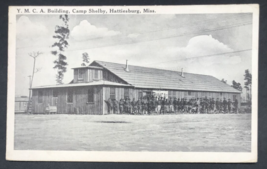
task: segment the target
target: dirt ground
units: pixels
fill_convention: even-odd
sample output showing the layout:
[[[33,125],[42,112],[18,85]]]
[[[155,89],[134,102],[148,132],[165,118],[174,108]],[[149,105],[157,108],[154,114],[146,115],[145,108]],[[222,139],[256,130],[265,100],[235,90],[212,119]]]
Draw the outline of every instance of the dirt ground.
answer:
[[[15,117],[15,141],[14,145],[16,150],[75,150],[88,151],[92,150],[99,151],[169,151],[192,152],[249,152],[251,149],[251,114],[189,114],[167,115],[108,115],[104,116],[90,115],[21,115],[17,114]]]

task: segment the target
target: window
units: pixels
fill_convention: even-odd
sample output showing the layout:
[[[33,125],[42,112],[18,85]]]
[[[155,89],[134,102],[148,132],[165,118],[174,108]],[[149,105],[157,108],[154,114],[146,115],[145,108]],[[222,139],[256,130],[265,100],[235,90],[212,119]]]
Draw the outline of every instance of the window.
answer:
[[[124,91],[124,98],[130,97],[129,96],[129,88],[125,88]]]
[[[83,79],[84,70],[82,69],[78,69],[78,79]]]
[[[115,93],[115,89],[116,88],[112,87],[110,89],[110,97],[111,99],[115,99],[116,98]]]
[[[191,91],[188,91],[188,96],[191,96]]]
[[[73,103],[73,91],[72,90],[68,90],[67,95],[67,103]]]
[[[94,70],[94,79],[98,79],[98,70]]]
[[[89,88],[88,91],[88,101],[89,103],[93,103],[94,101],[94,88]]]
[[[42,103],[43,101],[43,91],[38,91],[38,103]]]
[[[54,90],[53,91],[53,97],[58,97],[58,91]]]
[[[222,96],[222,92],[220,92],[220,96]]]

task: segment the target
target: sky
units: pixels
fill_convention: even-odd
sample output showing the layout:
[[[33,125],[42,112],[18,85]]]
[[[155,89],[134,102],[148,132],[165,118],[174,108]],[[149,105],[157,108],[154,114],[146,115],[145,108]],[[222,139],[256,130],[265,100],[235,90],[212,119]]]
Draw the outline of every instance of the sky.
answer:
[[[69,46],[64,53],[67,57],[68,66],[64,78],[63,83],[69,83],[73,77],[73,72],[72,67],[80,66],[82,62],[82,53],[87,52],[90,58],[90,63],[94,60],[108,61],[125,64],[127,59],[130,65],[134,65],[179,71],[183,68],[184,72],[211,75],[221,80],[222,78],[226,79],[228,84],[231,85],[233,80],[237,81],[244,87],[244,74],[246,69],[251,70],[252,66],[251,62],[252,34],[252,14],[246,14],[172,14],[138,15],[134,14],[130,15],[69,15],[69,22],[70,36],[68,40]],[[29,75],[31,75],[33,67],[33,59],[28,55],[34,52],[43,52],[38,57],[36,61],[36,67],[40,70],[34,75],[33,86],[51,85],[56,84],[56,71],[53,67],[53,61],[58,58],[50,53],[53,49],[52,44],[57,41],[53,37],[56,25],[63,25],[63,22],[59,19],[59,15],[17,15],[16,22],[16,95],[28,95],[29,81]]]

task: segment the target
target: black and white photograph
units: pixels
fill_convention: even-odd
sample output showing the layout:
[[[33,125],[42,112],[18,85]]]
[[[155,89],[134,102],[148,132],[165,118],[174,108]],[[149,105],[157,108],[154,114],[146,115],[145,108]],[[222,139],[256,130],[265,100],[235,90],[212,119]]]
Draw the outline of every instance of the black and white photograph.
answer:
[[[9,43],[7,129],[7,160],[38,161],[111,161],[152,162],[257,162],[257,151],[258,41],[259,9],[257,5],[213,5],[191,6],[121,6],[55,7],[14,6],[9,8]]]

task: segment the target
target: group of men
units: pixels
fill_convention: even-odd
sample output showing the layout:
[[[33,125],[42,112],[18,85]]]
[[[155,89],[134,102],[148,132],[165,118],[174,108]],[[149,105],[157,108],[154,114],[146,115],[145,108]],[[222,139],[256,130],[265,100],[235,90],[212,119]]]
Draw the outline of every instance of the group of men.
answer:
[[[134,98],[131,101],[129,97],[118,100],[109,98],[106,102],[108,106],[109,113],[120,114],[128,113],[129,114],[148,114],[155,113],[159,114],[172,113],[193,113],[197,114],[202,113],[238,113],[238,101],[236,98],[232,103],[231,99],[226,100],[225,97],[223,100],[218,98],[217,99],[211,98],[193,98],[189,99],[185,98],[175,98],[155,97],[153,95],[149,96],[146,96],[138,99],[136,102]]]

